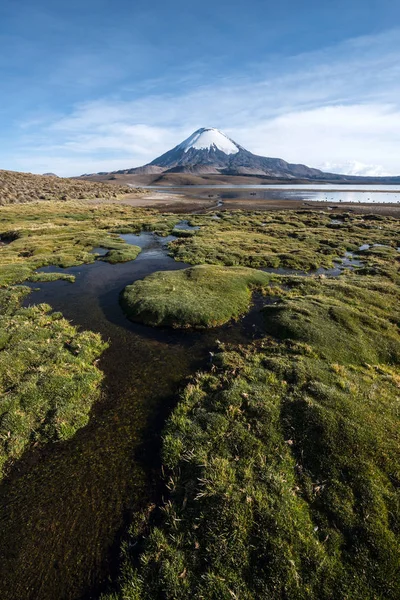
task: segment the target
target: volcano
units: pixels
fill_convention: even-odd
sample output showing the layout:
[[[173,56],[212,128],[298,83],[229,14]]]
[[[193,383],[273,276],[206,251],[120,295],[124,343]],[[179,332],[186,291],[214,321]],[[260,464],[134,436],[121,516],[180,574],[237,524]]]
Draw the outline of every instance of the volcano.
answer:
[[[326,172],[300,164],[289,163],[282,159],[260,156],[252,153],[216,128],[200,128],[181,143],[144,166],[121,170],[80,176],[87,179],[102,180],[120,180],[147,185],[188,185],[218,183],[264,183],[270,181],[281,183],[289,181],[304,183],[310,182],[333,183],[366,183],[399,184],[400,177],[379,177],[338,174]]]
[[[241,175],[266,176],[274,178],[295,179],[346,179],[346,176],[325,173],[317,169],[310,168],[302,164],[292,164],[278,158],[269,158],[256,155],[247,150],[218,129],[212,128],[201,128],[175,147],[146,165],[140,167],[113,172],[119,174],[152,174],[183,173],[204,175],[206,174]]]

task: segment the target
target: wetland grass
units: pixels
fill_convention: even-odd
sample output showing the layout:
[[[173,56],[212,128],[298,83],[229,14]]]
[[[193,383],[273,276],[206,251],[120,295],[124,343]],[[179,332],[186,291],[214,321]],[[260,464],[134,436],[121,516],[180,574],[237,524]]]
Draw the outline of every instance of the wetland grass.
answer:
[[[31,291],[24,286],[0,290],[0,388],[1,392],[0,417],[0,480],[3,473],[3,467],[19,458],[28,445],[68,439],[80,428],[87,424],[90,408],[100,395],[100,387],[103,376],[101,371],[96,367],[96,361],[107,346],[96,333],[80,332],[59,314],[51,311],[51,306],[43,305],[26,308],[21,307],[21,300]]]
[[[241,316],[249,307],[253,287],[277,297],[276,304],[263,308],[264,332],[258,340],[239,346],[220,344],[208,369],[193,376],[167,421],[162,440],[163,499],[154,509],[135,514],[122,550],[121,576],[106,600],[266,599],[279,600],[397,600],[400,596],[400,554],[399,323],[399,221],[390,217],[340,215],[342,225],[332,224],[328,214],[290,211],[269,213],[237,212],[190,216],[190,224],[201,227],[169,243],[169,251],[175,258],[197,266],[185,271],[157,273],[127,288],[127,303],[140,301],[141,319],[154,324],[207,327]],[[16,460],[29,444],[68,438],[87,421],[88,410],[99,394],[102,375],[95,362],[105,346],[97,334],[79,331],[46,305],[24,308],[20,306],[27,290],[19,284],[30,278],[53,278],[59,275],[36,271],[46,265],[68,266],[94,262],[93,248],[102,247],[122,258],[129,249],[117,234],[150,231],[167,237],[182,217],[116,205],[50,202],[4,207],[0,213],[0,238],[7,244],[0,248],[0,309],[1,455],[3,462]],[[257,271],[253,267],[275,267],[308,270],[332,266],[349,251],[362,260],[362,267],[333,278],[279,276]],[[146,373],[154,374],[154,365],[148,364]],[[371,248],[359,250],[367,241]]]
[[[102,205],[97,207],[78,202],[33,203],[2,207],[0,214],[0,237],[5,243],[0,249],[0,385],[1,390],[0,413],[0,479],[3,467],[19,458],[29,445],[67,439],[88,422],[88,414],[93,403],[98,399],[103,375],[95,363],[107,346],[97,334],[78,330],[65,320],[60,313],[52,313],[49,305],[24,308],[20,302],[30,293],[30,288],[17,285],[26,281],[45,282],[63,279],[74,283],[74,275],[37,271],[41,267],[52,265],[66,267],[93,262],[97,258],[92,252],[93,247],[103,247],[109,250],[102,259],[113,264],[136,259],[140,251],[139,247],[128,244],[112,231],[124,226],[128,231],[140,231],[143,223],[149,230],[154,222],[154,228],[162,228],[165,220],[158,213],[115,206]],[[176,221],[169,216],[166,220],[171,229]]]
[[[398,288],[381,280],[362,281],[358,294],[358,277],[349,282],[316,280],[300,284],[287,278],[288,292],[266,315],[266,330],[274,334],[241,348],[221,348],[210,371],[197,374],[184,391],[164,430],[162,455],[166,497],[150,524],[132,528],[130,542],[124,546],[120,591],[104,598],[138,600],[204,598],[212,600],[308,599],[396,600],[400,594],[400,509],[399,361],[400,338],[395,319],[400,296]],[[140,540],[143,548],[139,557],[129,549]]]
[[[287,213],[280,215],[224,213],[219,221],[203,216],[192,217],[201,230],[194,235],[171,243],[172,253],[181,260],[225,265],[272,266],[307,269],[331,265],[349,250],[363,259],[363,267],[334,278],[277,276],[281,292],[276,304],[264,307],[265,333],[261,339],[242,347],[221,347],[208,372],[198,373],[184,391],[164,430],[162,456],[165,485],[164,499],[150,517],[135,518],[122,552],[122,571],[116,590],[104,595],[102,600],[185,600],[189,598],[260,600],[343,600],[396,600],[400,595],[400,444],[399,425],[400,345],[399,322],[399,221],[394,219],[343,217],[347,229],[333,228],[327,215]],[[188,297],[181,291],[180,314],[190,321],[197,294]],[[366,239],[388,246],[359,251]],[[169,302],[156,295],[154,301],[158,308]],[[261,233],[261,219],[269,224]]]
[[[125,288],[121,298],[123,308],[129,318],[149,325],[160,326],[206,328],[221,325],[244,314],[249,308],[253,290],[267,285],[273,277],[260,271],[243,267],[227,267],[203,265],[179,271],[157,272]]]
[[[327,213],[287,211],[269,213],[257,212],[233,211],[220,213],[221,218],[217,220],[211,215],[192,215],[190,223],[201,227],[198,231],[194,232],[188,237],[179,239],[171,243],[171,252],[176,259],[191,264],[216,264],[228,266],[245,266],[255,268],[287,268],[305,271],[314,270],[320,267],[330,268],[344,257],[346,252],[358,252],[359,247],[367,242],[387,245],[388,249],[373,248],[370,253],[360,253],[369,265],[382,269],[384,262],[387,269],[392,269],[399,257],[396,253],[396,249],[400,244],[399,220],[391,217],[378,218],[374,215],[342,215],[343,223],[340,227],[332,227],[330,217]],[[381,254],[390,253],[392,261],[382,261]]]
[[[169,216],[165,217],[154,211],[107,204],[93,206],[83,202],[56,202],[40,203],[36,202],[22,205],[2,207],[0,215],[0,239],[6,241],[5,245],[0,246],[0,286],[20,283],[33,278],[36,282],[41,276],[35,272],[39,267],[50,266],[67,267],[94,262],[97,256],[92,252],[93,248],[101,247],[108,250],[107,256],[100,258],[113,264],[135,259],[141,250],[137,247],[130,245],[120,238],[120,233],[138,233],[143,229],[151,231],[156,230],[165,236],[180,219]]]

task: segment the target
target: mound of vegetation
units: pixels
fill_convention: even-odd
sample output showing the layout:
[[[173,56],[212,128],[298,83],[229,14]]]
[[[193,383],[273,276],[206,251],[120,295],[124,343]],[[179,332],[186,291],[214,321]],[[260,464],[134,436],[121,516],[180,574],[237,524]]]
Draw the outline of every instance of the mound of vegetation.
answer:
[[[88,422],[88,416],[91,406],[99,397],[102,373],[94,363],[106,347],[99,335],[91,332],[79,332],[58,313],[51,313],[51,308],[47,305],[25,308],[21,308],[21,300],[29,292],[29,288],[17,287],[0,290],[0,391],[2,399],[0,405],[0,480],[5,462],[19,458],[28,445],[37,442],[57,441],[67,439]]]
[[[264,308],[266,330],[271,334],[281,339],[300,340],[316,347],[320,356],[334,362],[336,359],[354,364],[365,363],[379,363],[398,364],[400,359],[399,314],[399,288],[386,280],[371,280],[360,277],[356,282],[351,279],[334,279],[318,280],[305,278],[291,282],[291,293],[279,302]]]
[[[114,199],[126,194],[130,194],[135,193],[133,189],[127,186],[85,181],[86,180],[60,178],[53,175],[34,175],[34,174],[0,170],[0,205],[31,202],[37,200],[65,200],[88,199]]]
[[[100,260],[113,264],[127,262],[136,259],[140,252],[141,252],[141,248],[135,245],[134,245],[112,249]]]
[[[119,591],[105,596],[108,600],[126,599],[139,600],[205,598],[212,600],[246,599],[325,600],[349,598],[356,600],[396,600],[400,595],[400,506],[399,359],[400,337],[398,327],[399,288],[386,279],[358,276],[340,280],[311,280],[287,279],[286,296],[266,313],[266,327],[273,335],[241,348],[222,348],[209,372],[197,375],[183,393],[165,428],[162,454],[163,470],[166,476],[165,500],[149,528],[138,516],[131,526],[130,539],[123,549],[123,566]]]
[[[121,300],[124,310],[130,319],[154,326],[191,327],[202,328],[220,325],[238,317],[248,310],[253,289],[269,283],[271,276],[263,272],[241,267],[224,267],[205,265],[178,271],[157,272],[125,288]]]

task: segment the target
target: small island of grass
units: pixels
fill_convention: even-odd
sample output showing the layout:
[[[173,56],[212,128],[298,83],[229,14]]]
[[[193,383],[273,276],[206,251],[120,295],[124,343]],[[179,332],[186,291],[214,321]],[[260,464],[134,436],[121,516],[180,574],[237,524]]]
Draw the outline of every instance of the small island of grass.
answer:
[[[113,264],[121,263],[130,261],[135,260],[141,251],[141,247],[134,245],[126,245],[117,249],[113,249],[109,250],[105,256],[100,258],[101,260]]]
[[[126,287],[122,295],[121,301],[126,314],[130,319],[154,326],[190,327],[203,328],[218,326],[238,317],[247,311],[251,302],[252,290],[268,284],[272,276],[254,269],[242,267],[226,267],[211,265],[202,265],[178,271],[157,272]]]

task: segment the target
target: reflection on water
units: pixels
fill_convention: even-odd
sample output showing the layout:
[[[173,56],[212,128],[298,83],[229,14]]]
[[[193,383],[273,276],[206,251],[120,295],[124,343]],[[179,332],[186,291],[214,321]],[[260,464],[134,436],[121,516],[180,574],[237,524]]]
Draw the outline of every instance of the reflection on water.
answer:
[[[339,203],[369,203],[373,204],[386,203],[400,203],[400,191],[396,192],[390,191],[369,191],[355,190],[351,191],[347,190],[318,191],[314,190],[295,189],[279,190],[265,187],[252,194],[253,199],[288,200],[317,201],[335,204]],[[226,191],[221,191],[220,195],[223,200],[249,198],[249,192],[244,189],[240,190]]]

